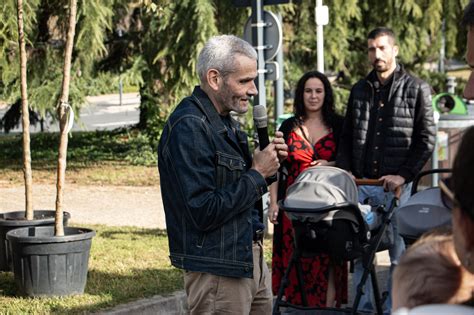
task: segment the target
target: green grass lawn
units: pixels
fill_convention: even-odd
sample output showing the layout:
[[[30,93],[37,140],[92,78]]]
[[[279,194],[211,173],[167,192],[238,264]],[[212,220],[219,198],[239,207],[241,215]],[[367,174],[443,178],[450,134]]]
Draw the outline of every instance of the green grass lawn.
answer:
[[[59,298],[28,298],[16,297],[13,273],[0,272],[0,314],[76,314],[87,313],[158,294],[170,293],[183,288],[181,271],[171,267],[168,256],[168,245],[165,231],[149,229],[97,226],[91,226],[98,234],[93,240],[89,265],[89,272],[85,295]],[[66,178],[66,182],[87,185],[113,185],[146,186],[159,184],[156,166],[156,156],[146,137],[138,132],[125,130],[93,132],[73,132],[69,139]],[[31,135],[31,149],[33,176],[33,183],[44,183],[53,184],[56,180],[57,150],[59,138],[57,133],[36,133]],[[22,136],[16,135],[0,135],[0,185],[23,185],[22,158]]]
[[[69,139],[68,148],[66,182],[81,184],[147,186],[158,184],[156,155],[155,150],[149,143],[147,137],[136,131],[118,130],[113,131],[73,132]],[[56,179],[57,156],[59,140],[58,133],[36,133],[31,135],[31,154],[34,183],[55,183]],[[22,168],[22,138],[21,134],[0,136],[0,184],[24,184]]]
[[[98,226],[82,226],[94,229],[97,234],[93,239],[90,257],[88,279],[85,294],[77,296],[50,298],[28,298],[16,297],[13,273],[9,272],[0,272],[0,314],[45,314],[49,313],[62,314],[75,314],[88,313],[138,299],[171,292],[182,289],[183,285],[181,271],[171,266],[168,257],[168,244],[165,230]]]
[[[93,239],[89,264],[89,271],[85,294],[78,296],[47,298],[28,298],[15,296],[15,286],[12,272],[0,272],[0,314],[84,314],[106,309],[125,303],[157,295],[167,294],[183,289],[182,272],[170,265],[166,232],[161,230],[130,227],[89,226],[81,225],[95,230],[97,234]],[[156,167],[156,156],[146,137],[137,132],[117,131],[73,133],[69,139],[68,162],[65,181],[88,185],[119,185],[138,186],[159,185]],[[33,177],[33,183],[55,183],[58,135],[54,133],[32,134],[31,142]],[[21,135],[0,136],[0,185],[16,185],[23,184]],[[265,259],[269,263],[271,259],[271,241],[266,241]]]
[[[97,234],[93,239],[89,264],[89,270],[86,288],[83,295],[49,298],[31,298],[15,296],[15,286],[12,272],[0,272],[0,314],[83,314],[105,309],[132,301],[157,295],[168,294],[183,289],[183,283],[182,272],[170,265],[166,232],[161,230],[125,227],[109,227],[101,225],[80,226],[95,229]],[[268,264],[271,259],[271,242],[267,240],[265,255]]]

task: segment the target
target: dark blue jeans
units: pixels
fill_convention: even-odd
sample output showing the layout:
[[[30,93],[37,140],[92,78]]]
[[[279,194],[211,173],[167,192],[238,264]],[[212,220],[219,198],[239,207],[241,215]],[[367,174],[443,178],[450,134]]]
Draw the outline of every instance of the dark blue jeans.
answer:
[[[387,283],[387,290],[389,291],[389,295],[384,306],[384,313],[390,314],[392,304],[391,295],[391,291],[392,273],[405,249],[405,244],[403,238],[398,233],[397,224],[395,218],[397,208],[395,212],[391,222],[391,228],[393,228],[394,240],[394,245],[389,249],[390,263],[391,261],[390,272]],[[394,196],[392,192],[384,192],[383,187],[379,186],[359,186],[359,202],[363,203],[366,198],[370,198],[375,205],[385,205],[387,210]],[[373,300],[373,290],[370,275],[365,284],[364,291],[359,304],[359,310],[373,312],[375,308]],[[354,266],[353,284],[355,293],[356,289],[362,277],[364,269],[361,260],[356,260]],[[403,205],[407,201],[410,196],[410,194],[412,183],[404,184],[403,187],[399,205]]]

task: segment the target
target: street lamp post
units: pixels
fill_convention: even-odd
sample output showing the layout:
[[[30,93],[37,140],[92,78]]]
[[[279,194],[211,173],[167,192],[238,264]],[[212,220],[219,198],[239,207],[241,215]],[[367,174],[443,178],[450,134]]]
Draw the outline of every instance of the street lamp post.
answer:
[[[322,0],[316,0],[315,15],[315,20],[317,27],[317,69],[319,72],[324,73],[324,52],[323,31],[323,26],[328,24],[329,18],[328,7],[322,5]]]
[[[122,74],[122,69],[123,71],[122,64],[122,54],[120,54],[119,69],[119,105],[122,106],[123,89]],[[120,28],[118,28],[117,31],[117,36],[119,37],[119,41],[120,41],[123,35],[123,30]]]

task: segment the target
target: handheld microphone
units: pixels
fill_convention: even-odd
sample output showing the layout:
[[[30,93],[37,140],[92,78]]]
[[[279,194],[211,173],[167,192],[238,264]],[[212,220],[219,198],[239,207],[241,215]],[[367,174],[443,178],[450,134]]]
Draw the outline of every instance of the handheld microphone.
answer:
[[[267,129],[268,122],[266,108],[264,105],[255,105],[253,108],[253,116],[255,127],[256,127],[259,141],[259,146],[260,150],[263,150],[269,144],[268,127]]]

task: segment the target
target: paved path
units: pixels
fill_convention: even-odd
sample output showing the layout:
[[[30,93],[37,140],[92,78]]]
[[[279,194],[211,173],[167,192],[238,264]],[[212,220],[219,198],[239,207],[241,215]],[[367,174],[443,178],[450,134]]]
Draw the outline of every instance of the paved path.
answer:
[[[159,186],[148,187],[116,186],[87,186],[67,183],[64,195],[64,210],[71,213],[71,223],[102,224],[113,226],[135,226],[140,227],[166,229],[165,219]],[[0,212],[19,211],[24,210],[24,189],[22,185],[14,186],[8,185],[0,180]],[[55,210],[56,187],[53,185],[35,184],[33,194],[34,208],[38,210]],[[383,266],[389,266],[387,251],[377,254],[378,263]],[[272,232],[271,223],[268,229]]]
[[[71,213],[71,223],[104,224],[114,226],[132,226],[166,229],[160,190],[159,187],[101,186],[87,186],[71,184],[67,184],[64,193],[64,210]],[[0,212],[21,211],[25,208],[24,186],[3,186],[0,180]],[[34,209],[41,210],[55,210],[56,187],[53,185],[35,184],[33,194]]]
[[[76,121],[73,127],[74,131],[97,130],[111,130],[120,127],[135,124],[139,121],[139,109],[140,97],[138,93],[126,93],[122,95],[122,101],[120,105],[120,94],[111,94],[96,96],[87,96],[86,103],[82,105],[80,112],[74,114],[80,116],[80,119]],[[55,132],[59,130],[58,122],[52,123],[50,118],[47,116],[45,125],[46,131]],[[8,105],[0,103],[0,119],[8,109]],[[34,133],[41,131],[39,124],[30,126],[30,132]],[[17,127],[12,129],[10,132],[15,133],[20,133],[22,129],[21,124]],[[0,133],[4,131],[2,129]]]

